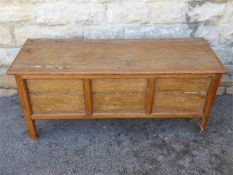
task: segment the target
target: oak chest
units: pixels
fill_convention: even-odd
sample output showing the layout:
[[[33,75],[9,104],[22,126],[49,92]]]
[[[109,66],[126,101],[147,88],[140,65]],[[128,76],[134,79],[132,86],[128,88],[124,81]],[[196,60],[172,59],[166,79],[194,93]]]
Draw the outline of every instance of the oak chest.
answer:
[[[202,131],[206,127],[216,93],[222,74],[227,72],[227,71],[204,39],[172,39],[156,40],[152,39],[134,40],[64,40],[42,39],[30,39],[24,45],[7,72],[15,76],[29,134],[33,139],[37,138],[35,120],[71,119],[118,118],[201,118],[200,127]]]

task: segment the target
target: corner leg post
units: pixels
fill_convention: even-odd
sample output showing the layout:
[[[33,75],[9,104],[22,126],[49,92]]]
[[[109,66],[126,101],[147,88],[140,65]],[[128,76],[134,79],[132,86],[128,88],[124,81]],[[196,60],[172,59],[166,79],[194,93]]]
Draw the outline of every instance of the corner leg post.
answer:
[[[31,119],[32,112],[31,108],[30,99],[29,101],[28,91],[26,85],[25,80],[20,77],[20,75],[15,75],[15,79],[17,84],[18,90],[19,95],[20,99],[23,109],[25,120],[26,126],[29,134],[32,139],[34,140],[38,138],[38,135],[36,129],[35,121]]]
[[[204,112],[204,115],[200,122],[200,132],[203,132],[207,126],[209,119],[212,107],[214,103],[217,92],[218,86],[219,86],[222,74],[216,74],[214,75],[213,75],[210,85],[209,92],[208,90],[207,100],[206,100],[203,112]]]
[[[30,119],[30,120],[25,119],[27,129],[30,136],[33,140],[35,140],[39,137],[38,136],[36,128],[35,121]]]
[[[204,116],[200,121],[200,133],[204,132],[204,131],[206,128],[208,124],[209,116]]]

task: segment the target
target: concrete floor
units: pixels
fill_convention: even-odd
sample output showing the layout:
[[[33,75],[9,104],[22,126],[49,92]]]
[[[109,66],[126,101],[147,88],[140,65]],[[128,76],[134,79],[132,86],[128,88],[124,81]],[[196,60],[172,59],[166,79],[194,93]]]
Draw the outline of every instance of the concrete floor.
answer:
[[[199,128],[197,119],[187,120],[188,119],[149,120],[88,120],[66,121],[38,121],[37,125],[40,136],[39,141],[32,141],[27,135],[24,123],[23,114],[17,97],[0,97],[0,175],[68,175],[72,174],[85,175],[139,175],[158,174],[201,175],[205,174],[218,175],[233,175],[233,96],[219,96],[216,101],[210,123],[208,129],[202,135],[197,132]]]

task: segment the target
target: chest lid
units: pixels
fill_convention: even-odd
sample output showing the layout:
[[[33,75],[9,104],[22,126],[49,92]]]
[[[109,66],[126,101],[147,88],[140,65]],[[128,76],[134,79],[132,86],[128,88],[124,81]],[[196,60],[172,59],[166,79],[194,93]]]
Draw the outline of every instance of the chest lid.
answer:
[[[211,49],[205,39],[151,39],[129,40],[72,40],[50,39],[29,39],[24,45],[7,72],[9,74],[153,74],[198,73],[226,73],[227,71],[219,60],[215,53]]]

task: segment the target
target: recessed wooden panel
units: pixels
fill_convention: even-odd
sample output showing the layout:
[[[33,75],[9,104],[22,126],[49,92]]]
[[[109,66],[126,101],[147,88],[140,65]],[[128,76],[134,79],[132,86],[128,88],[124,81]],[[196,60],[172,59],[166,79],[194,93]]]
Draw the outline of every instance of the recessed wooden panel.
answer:
[[[146,91],[146,79],[93,79],[92,82],[93,97],[94,107],[94,112],[101,112],[105,113],[116,112],[127,112],[131,113],[140,112],[144,112],[145,93]]]
[[[198,112],[202,113],[203,112],[203,108],[206,96],[205,94],[194,93],[190,93],[172,92],[156,92],[154,98],[154,103],[153,112],[163,112],[167,113],[176,112]]]
[[[120,113],[123,112],[135,113],[140,112],[144,113],[144,109],[145,95],[144,93],[112,93],[108,94],[102,93],[94,93],[93,97],[94,103],[94,112],[101,112],[105,113],[114,112]]]
[[[130,92],[140,92],[144,93],[146,90],[146,79],[93,79],[92,82],[92,86],[93,92],[103,92],[107,93],[112,92],[119,92],[123,93]]]
[[[84,112],[84,100],[83,95],[78,94],[74,93],[67,94],[53,93],[55,94],[44,93],[41,93],[37,94],[30,94],[30,99],[32,107],[32,110],[34,114],[47,114],[66,113],[77,113]]]
[[[181,79],[157,79],[156,82],[155,90],[158,91],[173,91],[190,92],[207,92],[210,82],[210,78],[200,79],[192,79],[184,78],[186,79],[179,78]]]
[[[26,80],[28,90],[30,91],[28,92],[37,92],[35,93],[42,92],[65,92],[63,93],[72,92],[76,92],[83,93],[83,85],[82,80],[78,79],[30,79]]]

